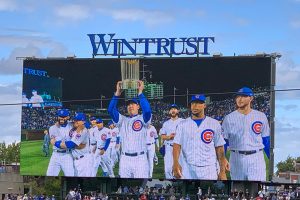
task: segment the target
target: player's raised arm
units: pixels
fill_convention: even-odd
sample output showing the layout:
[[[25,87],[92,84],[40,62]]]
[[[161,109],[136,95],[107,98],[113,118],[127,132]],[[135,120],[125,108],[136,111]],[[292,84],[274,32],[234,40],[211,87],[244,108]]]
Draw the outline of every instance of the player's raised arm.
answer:
[[[142,111],[143,115],[143,118],[145,123],[149,122],[149,121],[151,118],[151,107],[148,101],[142,92],[143,92],[144,88],[144,84],[143,81],[138,81],[138,95],[140,102],[141,108],[143,112]]]
[[[117,105],[119,97],[121,94],[121,90],[122,92],[121,87],[122,81],[118,81],[116,85],[116,93],[115,91],[114,95],[111,100],[108,108],[108,111],[111,117],[115,123],[118,123],[119,121],[119,112],[117,108]]]

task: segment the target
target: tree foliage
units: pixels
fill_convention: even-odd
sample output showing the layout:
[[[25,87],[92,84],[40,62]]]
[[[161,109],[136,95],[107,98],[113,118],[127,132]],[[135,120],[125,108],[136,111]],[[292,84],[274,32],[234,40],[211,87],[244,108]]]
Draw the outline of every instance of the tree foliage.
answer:
[[[281,161],[276,165],[277,169],[276,175],[277,174],[278,176],[279,172],[295,171],[298,170],[295,165],[296,163],[300,163],[300,157],[292,158],[294,157],[288,156],[286,160],[282,161]]]
[[[0,154],[1,162],[6,164],[19,163],[20,161],[20,143],[15,142],[11,144],[8,144],[8,146],[5,142],[1,142],[3,143],[0,143]]]

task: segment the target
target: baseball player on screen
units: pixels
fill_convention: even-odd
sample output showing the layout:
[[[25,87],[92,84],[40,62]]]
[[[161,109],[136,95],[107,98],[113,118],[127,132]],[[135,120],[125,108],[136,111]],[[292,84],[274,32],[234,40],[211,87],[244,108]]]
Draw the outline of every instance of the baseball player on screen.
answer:
[[[149,167],[149,178],[152,178],[153,171],[153,167],[155,155],[155,144],[159,149],[159,144],[157,131],[156,130],[154,126],[150,125],[147,130],[147,155]]]
[[[92,173],[91,168],[85,167],[87,166],[91,166],[91,157],[89,151],[89,135],[88,131],[85,126],[86,117],[84,113],[76,113],[76,114],[73,120],[74,120],[73,129],[69,132],[70,140],[66,141],[63,140],[55,142],[55,146],[58,147],[71,150],[72,156],[74,160],[75,176],[80,177],[91,177]],[[84,146],[83,148],[77,148],[81,145],[85,145]]]
[[[253,91],[247,87],[242,87],[236,94],[235,101],[237,109],[225,117],[222,126],[224,137],[227,143],[225,147],[229,146],[231,152],[229,161],[230,165],[230,172],[232,181],[233,180],[266,181],[266,166],[263,151],[264,150],[269,159],[270,153],[270,132],[268,120],[265,114],[251,108],[251,102],[253,101],[254,95]]]
[[[48,176],[58,176],[60,171],[62,170],[65,176],[74,176],[75,172],[74,171],[73,159],[70,151],[65,149],[60,148],[55,146],[55,142],[60,140],[70,140],[69,132],[73,129],[73,124],[67,121],[70,119],[70,113],[68,109],[59,109],[56,114],[57,118],[57,122],[52,126],[49,129],[49,135],[51,139],[50,142],[53,146],[53,153],[52,153],[46,174]]]
[[[33,89],[32,91],[32,95],[34,95],[29,99],[31,100],[29,100],[32,105],[32,107],[42,107],[42,108],[44,107],[44,103],[43,98],[39,95],[38,94],[37,90]]]
[[[104,126],[102,119],[96,119],[97,129],[95,132],[95,136],[94,138],[96,139],[97,147],[95,154],[94,165],[94,176],[96,176],[99,166],[100,165],[102,169],[103,173],[103,175],[101,176],[108,177],[106,176],[113,177],[114,177],[113,168],[113,164],[107,152],[107,150],[110,144],[111,138],[110,130]]]
[[[118,156],[120,148],[120,143],[119,130],[114,124],[112,121],[109,121],[108,124],[108,126],[110,130],[110,132],[109,132],[111,136],[110,144],[107,150],[107,154],[108,154],[112,162],[114,168],[115,165],[118,161]]]
[[[175,133],[177,125],[184,119],[180,118],[179,117],[180,108],[175,104],[171,104],[169,108],[169,113],[170,119],[163,123],[163,125],[159,133],[165,147],[164,163],[165,177],[167,179],[173,179],[172,167],[173,165],[173,140],[175,136]]]
[[[191,103],[191,112],[192,116],[184,120],[178,124],[173,146],[173,160],[174,158],[173,170],[174,176],[177,178],[191,179],[220,180],[226,180],[225,165],[224,167],[225,161],[224,146],[225,142],[222,135],[221,126],[218,121],[205,115],[206,104],[205,103],[206,97],[200,94],[192,96],[190,103]],[[179,160],[179,155],[182,153],[185,160],[187,169],[180,165]],[[218,174],[217,164],[217,160],[220,166],[220,171]]]
[[[117,103],[119,98],[121,94],[121,86],[122,82],[120,80],[116,86],[116,91],[108,107],[108,111],[117,127],[119,128],[121,140],[122,150],[119,167],[119,174],[121,178],[149,178],[149,169],[147,157],[147,147],[146,143],[147,135],[147,128],[151,122],[151,108],[149,103],[143,93],[144,88],[144,84],[142,81],[138,81],[138,95],[139,101],[136,99],[132,99],[127,102],[127,109],[129,117],[124,116],[120,114],[117,108]],[[138,113],[140,108],[141,107],[142,111],[142,115]]]
[[[96,117],[90,117],[91,128],[89,128],[89,143],[91,157],[92,158],[91,160],[92,164],[93,167],[94,158],[95,157],[96,146],[95,131],[98,129],[96,123]]]

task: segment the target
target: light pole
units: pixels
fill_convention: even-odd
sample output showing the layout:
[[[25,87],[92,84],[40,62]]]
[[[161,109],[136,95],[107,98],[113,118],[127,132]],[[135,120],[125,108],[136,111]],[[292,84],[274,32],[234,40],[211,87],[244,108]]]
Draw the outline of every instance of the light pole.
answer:
[[[176,94],[176,90],[177,90],[175,86],[174,85],[173,94],[173,99],[174,97],[173,101],[174,105],[176,101],[175,100]]]

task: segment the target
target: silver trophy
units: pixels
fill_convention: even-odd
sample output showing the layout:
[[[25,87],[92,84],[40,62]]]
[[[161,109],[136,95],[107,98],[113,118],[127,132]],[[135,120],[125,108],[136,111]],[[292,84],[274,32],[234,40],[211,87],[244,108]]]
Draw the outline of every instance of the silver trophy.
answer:
[[[139,64],[140,63],[138,59],[123,59],[125,60],[121,60],[121,67],[122,85],[122,89],[126,90],[130,89],[133,90],[137,89],[138,85],[139,75],[140,75]]]

